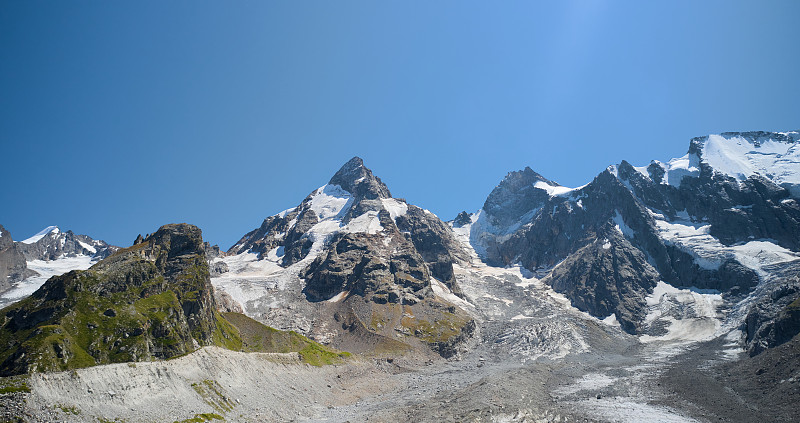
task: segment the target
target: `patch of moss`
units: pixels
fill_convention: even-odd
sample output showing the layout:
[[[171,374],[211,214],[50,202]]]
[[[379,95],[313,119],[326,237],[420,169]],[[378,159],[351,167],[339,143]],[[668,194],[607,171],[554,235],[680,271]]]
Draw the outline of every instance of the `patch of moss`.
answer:
[[[69,406],[62,404],[58,404],[53,407],[60,409],[63,412],[67,414],[78,415],[82,412],[78,409],[74,406]]]
[[[236,405],[222,393],[222,388],[215,380],[204,380],[200,383],[192,383],[192,388],[202,397],[205,402],[211,406],[217,411],[222,413],[231,411]]]
[[[175,423],[197,423],[208,422],[214,420],[219,420],[224,421],[225,419],[220,415],[213,413],[200,413],[202,414],[197,414],[192,418],[179,421],[175,421]]]

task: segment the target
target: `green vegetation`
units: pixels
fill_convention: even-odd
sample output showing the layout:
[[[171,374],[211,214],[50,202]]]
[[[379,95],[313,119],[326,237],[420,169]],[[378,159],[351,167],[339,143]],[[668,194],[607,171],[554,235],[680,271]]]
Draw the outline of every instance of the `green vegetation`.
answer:
[[[345,358],[350,357],[349,353],[336,351],[311,340],[293,331],[280,331],[265,325],[240,313],[224,313],[224,318],[237,328],[242,342],[242,350],[250,352],[275,352],[279,353],[298,352],[303,361],[315,366],[339,363]]]
[[[69,406],[62,404],[58,404],[53,407],[60,409],[63,412],[67,414],[79,415],[80,414],[80,410],[73,406]]]
[[[193,389],[202,397],[205,402],[211,406],[217,411],[223,413],[230,411],[236,406],[229,398],[222,394],[222,388],[215,380],[205,380],[200,383],[192,383]]]
[[[197,423],[208,422],[214,420],[220,420],[225,421],[224,417],[214,413],[200,413],[202,414],[197,414],[192,418],[179,421],[175,421],[175,423]]]
[[[13,377],[0,378],[0,395],[22,392],[26,393],[31,391],[27,384],[28,378],[27,376],[11,376]]]
[[[403,327],[409,329],[416,337],[425,342],[431,344],[435,343],[446,342],[461,333],[461,329],[469,321],[469,317],[465,316],[459,316],[450,312],[441,312],[437,319],[432,322],[428,320],[404,317],[401,323]]]

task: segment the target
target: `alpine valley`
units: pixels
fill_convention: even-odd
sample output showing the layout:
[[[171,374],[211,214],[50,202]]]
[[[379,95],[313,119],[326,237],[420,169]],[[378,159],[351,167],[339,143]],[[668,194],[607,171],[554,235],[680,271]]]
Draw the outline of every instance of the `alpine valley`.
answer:
[[[607,168],[581,188],[566,188],[529,168],[509,173],[489,194],[481,208],[445,222],[429,211],[392,196],[390,190],[357,156],[292,208],[266,219],[225,252],[203,241],[200,229],[190,224],[168,224],[122,248],[53,226],[20,242],[0,225],[0,421],[151,422],[155,421],[490,422],[709,422],[796,421],[800,386],[800,132],[742,132],[693,138],[685,156],[637,167],[625,161]]]

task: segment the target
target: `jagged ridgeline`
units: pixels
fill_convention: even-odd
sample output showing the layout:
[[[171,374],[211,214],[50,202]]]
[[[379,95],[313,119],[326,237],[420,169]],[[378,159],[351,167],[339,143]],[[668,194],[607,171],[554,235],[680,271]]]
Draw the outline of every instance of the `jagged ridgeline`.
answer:
[[[274,346],[275,342],[265,347],[247,340],[268,333],[276,339],[286,337],[291,342],[279,342],[282,352],[307,350],[335,354],[313,342],[293,334],[282,333],[272,334],[266,327],[243,316],[234,320],[248,325],[244,334],[217,311],[200,229],[189,224],[173,224],[164,226],[141,242],[117,252],[84,271],[74,271],[50,279],[30,297],[0,311],[2,322],[0,329],[0,376],[37,371],[56,371],[109,363],[166,359],[193,351],[200,347],[214,345],[236,350],[257,350]]]

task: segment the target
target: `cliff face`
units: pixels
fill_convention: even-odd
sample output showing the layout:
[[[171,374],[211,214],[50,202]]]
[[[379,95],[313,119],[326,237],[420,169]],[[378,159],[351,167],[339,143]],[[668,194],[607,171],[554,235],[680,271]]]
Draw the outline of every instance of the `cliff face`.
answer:
[[[11,288],[12,284],[21,280],[29,276],[35,275],[37,273],[27,268],[26,260],[22,252],[20,251],[19,244],[14,242],[9,232],[0,224],[0,293],[1,293]]]
[[[186,353],[205,345],[235,346],[242,343],[236,330],[217,313],[201,233],[197,227],[185,223],[164,226],[139,244],[121,250],[84,271],[74,271],[50,279],[30,297],[0,311],[0,343],[3,347],[0,356],[0,374],[6,375],[37,371],[61,370],[107,363],[169,358]]]

